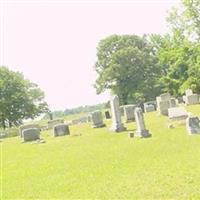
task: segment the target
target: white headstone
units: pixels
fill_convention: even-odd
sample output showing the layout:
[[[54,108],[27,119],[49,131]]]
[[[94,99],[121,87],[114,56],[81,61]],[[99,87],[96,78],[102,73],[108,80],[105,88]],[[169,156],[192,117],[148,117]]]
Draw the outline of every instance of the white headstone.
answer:
[[[135,109],[135,119],[137,126],[136,136],[141,137],[150,137],[151,135],[147,129],[146,130],[145,125],[142,109],[138,107],[136,108]]]
[[[125,126],[124,128],[122,121],[121,123],[121,117],[119,103],[119,99],[117,95],[113,95],[115,96],[111,96],[110,105],[111,105],[112,119],[112,125],[111,130],[116,132],[120,132],[126,130]]]
[[[172,108],[169,108],[168,111],[168,115],[169,119],[177,120],[186,119],[188,116],[188,114],[184,107],[176,107]]]
[[[28,124],[24,125],[21,125],[19,128],[20,137],[24,137],[23,136],[22,134],[23,130],[33,128],[40,129],[40,126],[37,124]]]
[[[187,89],[185,92],[185,95],[188,96],[193,94],[193,91],[191,89]]]

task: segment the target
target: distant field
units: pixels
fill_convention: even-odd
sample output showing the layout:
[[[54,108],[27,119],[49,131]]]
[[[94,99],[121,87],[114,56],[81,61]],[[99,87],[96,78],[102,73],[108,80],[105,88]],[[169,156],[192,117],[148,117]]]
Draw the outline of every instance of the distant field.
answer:
[[[113,133],[109,131],[111,120],[106,121],[107,127],[98,129],[92,129],[89,124],[83,124],[69,127],[72,135],[54,138],[52,136],[51,131],[42,132],[42,138],[47,142],[42,144],[22,143],[19,137],[1,139],[0,143],[1,147],[2,184],[1,199],[108,199],[200,199],[200,135],[188,136],[184,123],[174,123],[175,128],[171,129],[167,128],[169,122],[168,117],[158,116],[157,112],[154,112],[145,114],[146,126],[152,134],[152,138],[141,139],[137,138],[129,139],[127,133],[136,129],[135,123],[124,124],[129,130],[121,133]],[[188,111],[200,116],[200,105],[187,107]]]

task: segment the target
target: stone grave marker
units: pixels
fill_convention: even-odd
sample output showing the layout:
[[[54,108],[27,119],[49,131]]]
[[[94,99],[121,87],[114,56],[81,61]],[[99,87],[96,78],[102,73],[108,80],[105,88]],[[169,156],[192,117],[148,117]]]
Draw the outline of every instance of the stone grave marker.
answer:
[[[37,140],[40,139],[40,129],[36,128],[29,128],[27,129],[23,129],[22,132],[22,137],[24,142]]]
[[[100,111],[96,111],[91,113],[92,127],[94,128],[98,128],[105,127],[105,124],[103,122],[102,113]]]
[[[198,117],[194,116],[189,116],[186,120],[186,126],[187,130],[190,135],[193,134],[200,134],[200,121]]]
[[[135,133],[137,134],[134,134],[138,137],[150,137],[151,135],[147,129],[146,130],[145,125],[142,109],[138,107],[136,108],[135,109],[135,120],[137,125],[137,129]]]
[[[117,95],[113,95],[115,96],[111,96],[110,104],[111,106],[112,119],[112,123],[111,130],[115,132],[119,132],[127,130],[126,129],[123,124],[121,120],[121,116],[119,103],[119,99]]]
[[[69,128],[67,124],[58,124],[54,126],[53,129],[53,133],[54,137],[68,135],[70,134],[70,132]]]

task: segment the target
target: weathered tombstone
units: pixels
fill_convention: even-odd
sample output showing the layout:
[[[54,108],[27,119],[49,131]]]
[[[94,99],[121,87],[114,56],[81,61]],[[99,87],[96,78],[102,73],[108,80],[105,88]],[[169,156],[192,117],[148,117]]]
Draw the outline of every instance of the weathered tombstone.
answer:
[[[33,128],[40,129],[40,126],[37,124],[25,124],[27,125],[22,125],[19,127],[19,131],[20,137],[24,137],[23,136],[22,134],[23,130]]]
[[[32,141],[40,139],[40,129],[36,128],[29,128],[27,129],[23,129],[22,132],[23,141],[25,142],[28,141]]]
[[[178,105],[178,100],[175,98],[170,98],[170,108],[177,107]]]
[[[96,111],[91,113],[92,125],[93,128],[98,128],[105,127],[105,124],[103,122],[102,113],[100,111]]]
[[[105,111],[105,117],[106,119],[110,119],[111,118],[110,113],[109,111]]]
[[[193,116],[189,116],[186,120],[186,127],[189,134],[200,134],[200,123],[199,125],[200,121],[199,118],[195,116],[191,117]]]
[[[55,125],[62,123],[64,123],[64,120],[62,119],[56,119],[48,121],[48,129],[52,129]]]
[[[91,122],[91,115],[88,115],[87,118],[87,122]]]
[[[187,89],[185,92],[185,96],[183,96],[183,99],[186,105],[191,105],[200,103],[199,102],[199,95],[197,94],[193,94],[192,90],[191,89]]]
[[[112,119],[112,125],[111,130],[115,132],[119,132],[127,130],[126,129],[121,121],[121,117],[119,103],[119,99],[117,95],[113,95],[115,96],[111,96],[110,105],[111,105]]]
[[[169,108],[168,111],[168,115],[169,119],[175,120],[179,120],[186,119],[188,116],[188,114],[184,107],[175,107],[173,108]]]
[[[171,98],[169,93],[165,93],[163,94],[162,94],[158,97],[156,97],[157,107],[157,109],[161,115],[168,115],[168,107],[169,109],[171,105],[170,101],[170,97]]]
[[[54,126],[53,129],[53,133],[54,137],[59,136],[69,135],[70,133],[70,132],[69,128],[67,124],[58,124]]]
[[[155,111],[155,106],[152,104],[144,104],[144,108],[145,112],[150,112]]]
[[[151,135],[147,129],[146,130],[145,125],[142,109],[138,107],[136,108],[135,109],[135,118],[137,126],[136,135],[136,136],[141,137],[150,137]]]
[[[136,105],[125,105],[124,107],[124,111],[125,121],[126,123],[135,121],[134,111],[136,106]]]
[[[185,92],[185,95],[188,96],[193,94],[193,91],[191,89],[187,89]]]

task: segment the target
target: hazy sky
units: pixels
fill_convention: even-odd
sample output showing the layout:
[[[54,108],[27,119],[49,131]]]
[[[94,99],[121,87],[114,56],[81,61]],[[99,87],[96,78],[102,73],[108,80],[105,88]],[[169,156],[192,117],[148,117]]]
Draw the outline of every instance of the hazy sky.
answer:
[[[97,95],[93,86],[96,78],[96,74],[93,67],[96,59],[96,50],[99,40],[113,34],[136,34],[141,35],[145,33],[157,33],[164,34],[167,30],[167,26],[165,19],[167,15],[166,11],[179,2],[178,0],[56,0],[26,0],[22,1],[18,0],[0,0],[1,4],[0,17],[1,15],[0,28],[0,65],[4,65],[13,70],[23,72],[25,77],[38,84],[41,89],[45,92],[47,101],[51,109],[62,109],[69,108],[81,105],[101,103],[110,99],[108,93]]]

